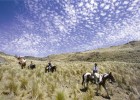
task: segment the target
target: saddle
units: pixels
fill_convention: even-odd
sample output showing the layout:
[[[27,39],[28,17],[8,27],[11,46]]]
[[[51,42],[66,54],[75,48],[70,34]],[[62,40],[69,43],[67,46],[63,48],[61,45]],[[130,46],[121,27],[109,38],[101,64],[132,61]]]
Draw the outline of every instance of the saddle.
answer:
[[[95,73],[93,74],[97,77],[95,78],[100,78],[100,74],[99,73]]]
[[[95,73],[94,74],[94,75],[97,79],[97,80],[99,84],[102,80],[103,74]]]

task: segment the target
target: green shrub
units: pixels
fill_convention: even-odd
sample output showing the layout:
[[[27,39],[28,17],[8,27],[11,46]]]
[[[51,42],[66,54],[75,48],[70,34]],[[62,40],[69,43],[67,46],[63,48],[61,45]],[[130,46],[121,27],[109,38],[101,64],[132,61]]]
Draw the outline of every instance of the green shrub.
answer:
[[[19,79],[21,83],[20,86],[22,89],[26,89],[27,88],[28,80],[28,78],[27,80],[24,76],[24,78]]]
[[[57,92],[56,99],[57,100],[66,100],[64,92]]]

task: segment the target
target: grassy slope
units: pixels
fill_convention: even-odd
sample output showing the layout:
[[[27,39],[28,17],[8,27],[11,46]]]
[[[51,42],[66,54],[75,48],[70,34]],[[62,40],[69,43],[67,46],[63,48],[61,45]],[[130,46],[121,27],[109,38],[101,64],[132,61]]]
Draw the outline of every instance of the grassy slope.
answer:
[[[95,62],[96,60],[96,62],[105,61],[116,61],[127,62],[140,63],[140,43],[139,41],[135,42],[133,42],[135,41],[128,43],[124,45],[108,48],[95,50],[91,51],[82,52],[74,53],[65,54],[57,55],[53,55],[48,58],[50,59],[57,60],[72,61],[91,61]]]
[[[96,50],[92,51],[88,51],[80,53],[65,54],[59,55],[54,55],[49,57],[52,61],[52,63],[58,67],[57,72],[53,73],[54,74],[48,73],[44,73],[44,68],[48,61],[44,61],[34,60],[33,61],[37,66],[38,67],[34,70],[25,69],[21,70],[15,58],[11,56],[5,55],[0,54],[0,58],[1,57],[7,60],[6,61],[5,63],[1,64],[0,69],[0,100],[65,100],[79,100],[104,100],[104,98],[100,96],[95,96],[96,86],[97,85],[89,85],[89,89],[86,93],[79,90],[82,88],[81,83],[81,77],[83,73],[92,71],[92,67],[93,65],[96,60],[100,68],[100,73],[104,73],[107,72],[112,71],[115,77],[117,82],[114,85],[107,83],[107,87],[109,88],[109,92],[111,95],[112,100],[126,100],[130,99],[131,100],[135,100],[134,97],[139,97],[140,89],[140,64],[139,62],[140,58],[138,51],[139,53],[140,47],[140,42],[131,42],[131,43],[121,46],[114,47],[103,49]],[[27,64],[28,66],[31,60],[31,59],[27,59]],[[103,89],[102,89],[101,93],[106,94]],[[97,54],[99,53],[100,54],[96,56],[96,52]],[[89,61],[95,61],[93,62],[87,62]],[[105,60],[102,58],[105,57]]]

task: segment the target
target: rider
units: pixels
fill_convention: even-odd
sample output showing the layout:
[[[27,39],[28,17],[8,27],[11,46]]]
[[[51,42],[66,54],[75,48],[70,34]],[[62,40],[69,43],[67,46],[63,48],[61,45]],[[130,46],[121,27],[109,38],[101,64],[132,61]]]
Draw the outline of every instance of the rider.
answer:
[[[33,65],[34,65],[32,61],[31,60],[30,67]]]
[[[30,64],[28,67],[28,69],[32,67],[34,65],[32,60]]]
[[[49,72],[51,70],[52,66],[51,61],[49,61],[48,66]]]
[[[98,79],[96,75],[95,74],[96,72],[97,74],[99,70],[97,64],[96,62],[93,68],[93,74],[95,81],[96,85],[98,80]]]

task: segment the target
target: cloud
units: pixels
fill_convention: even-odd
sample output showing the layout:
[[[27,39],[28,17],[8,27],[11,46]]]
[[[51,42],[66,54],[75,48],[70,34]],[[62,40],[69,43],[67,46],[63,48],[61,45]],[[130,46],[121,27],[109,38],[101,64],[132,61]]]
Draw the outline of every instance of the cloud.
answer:
[[[21,54],[25,55],[23,54],[32,55],[38,55],[39,51],[38,53],[37,47],[39,46],[39,42],[40,43],[42,38],[39,36],[37,36],[33,34],[25,34],[20,37],[13,40],[9,42],[4,45],[3,44],[3,49],[7,50],[8,51],[13,51],[15,54],[15,51],[19,53],[17,54]]]
[[[129,42],[127,41],[140,40],[140,16],[138,12],[136,15],[129,19],[125,20],[121,22],[119,22],[113,25],[111,24],[107,26],[104,27],[101,31],[97,32],[95,36],[93,36],[93,37],[90,42],[89,42],[85,44],[79,45],[78,47],[74,48],[75,50],[79,51],[92,50],[97,48],[101,48],[110,46],[117,45],[124,43],[125,43]]]
[[[111,0],[102,0],[104,1],[96,0],[84,0],[80,1],[70,0],[52,0],[37,0],[24,0],[25,6],[27,13],[23,14],[16,15],[17,20],[13,26],[11,26],[13,30],[8,33],[14,35],[11,37],[7,35],[3,36],[0,33],[1,39],[7,42],[5,43],[2,42],[2,50],[4,51],[21,54],[26,55],[45,56],[51,54],[67,52],[82,51],[86,50],[109,46],[127,42],[133,40],[139,40],[140,34],[139,36],[140,22],[140,14],[139,7],[140,1],[136,0],[132,1],[132,0],[125,1],[115,0],[109,1]],[[7,40],[6,37],[10,37]]]

